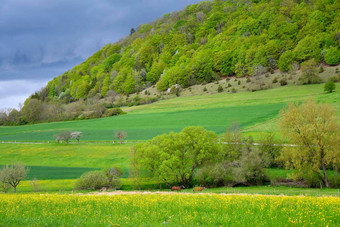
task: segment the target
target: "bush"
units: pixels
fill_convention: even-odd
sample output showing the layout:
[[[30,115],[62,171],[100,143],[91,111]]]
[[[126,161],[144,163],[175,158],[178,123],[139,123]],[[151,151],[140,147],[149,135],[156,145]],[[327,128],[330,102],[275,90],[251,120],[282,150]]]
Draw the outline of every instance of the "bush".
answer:
[[[272,82],[273,83],[277,83],[278,81],[279,80],[275,77]]]
[[[330,93],[331,93],[335,90],[336,86],[334,82],[332,81],[327,82],[324,86],[324,91]]]
[[[251,80],[248,76],[246,80],[247,83],[251,82]]]
[[[6,183],[4,183],[0,181],[0,192],[2,192],[6,193],[10,190],[11,186],[10,184]]]
[[[322,82],[321,78],[317,75],[318,72],[315,61],[316,60],[312,59],[311,60],[304,62],[301,67],[302,73],[302,74],[299,78],[300,83],[303,84],[317,84]]]
[[[205,86],[203,89],[203,92],[206,92],[207,90],[207,88]]]
[[[125,112],[120,108],[116,107],[116,108],[109,109],[104,112],[103,117],[108,117],[117,115],[126,114],[126,112]]]
[[[123,170],[117,167],[112,167],[114,168],[108,168],[104,170],[104,173],[106,177],[107,181],[109,185],[109,188],[119,189],[122,185],[120,179],[124,173]]]
[[[218,163],[210,165],[207,165],[201,168],[196,172],[195,177],[197,181],[198,184],[201,185],[215,187],[225,186],[229,183],[233,182],[232,173],[232,169],[230,164],[226,162],[222,162],[224,163]]]
[[[75,186],[73,186],[77,189],[84,190],[93,190],[100,189],[104,187],[108,187],[109,185],[104,173],[100,171],[93,171],[85,173],[75,182]]]
[[[283,86],[287,85],[287,80],[284,78],[279,81],[279,82],[281,86]]]
[[[238,81],[238,85],[242,84],[241,83],[241,81]]]
[[[223,92],[224,89],[223,88],[221,85],[219,85],[217,91],[220,92],[218,93]]]
[[[233,174],[234,180],[238,181],[239,182],[245,182],[247,183],[259,185],[264,183],[268,181],[267,177],[266,177],[264,168],[263,167],[263,163],[261,158],[258,152],[256,151],[243,151],[242,155],[240,159],[240,167],[234,169]]]
[[[319,73],[323,73],[324,72],[324,68],[321,66],[320,65],[319,72]]]

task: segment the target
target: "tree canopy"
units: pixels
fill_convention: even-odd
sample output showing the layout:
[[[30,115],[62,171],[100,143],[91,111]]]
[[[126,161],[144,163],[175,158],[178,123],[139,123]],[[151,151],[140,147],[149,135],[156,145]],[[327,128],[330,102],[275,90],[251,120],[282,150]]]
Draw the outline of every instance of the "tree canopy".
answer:
[[[267,70],[272,70],[278,68],[282,71],[288,71],[293,63],[300,64],[311,59],[318,63],[323,62],[330,65],[336,65],[340,62],[339,39],[339,1],[310,0],[312,1],[272,0],[246,1],[248,0],[229,1],[213,0],[191,5],[180,11],[167,14],[160,18],[131,30],[130,34],[116,43],[107,45],[79,65],[52,80],[35,98],[45,101],[56,99],[64,99],[68,102],[86,98],[98,94],[104,98],[110,89],[122,94],[133,93],[156,83],[159,90],[164,90],[175,84],[185,87],[198,83],[211,81],[218,75],[226,76],[235,75],[239,76],[250,75],[255,75],[254,69],[260,66]],[[29,120],[35,115],[25,113]],[[37,103],[26,103],[32,105],[37,105]]]

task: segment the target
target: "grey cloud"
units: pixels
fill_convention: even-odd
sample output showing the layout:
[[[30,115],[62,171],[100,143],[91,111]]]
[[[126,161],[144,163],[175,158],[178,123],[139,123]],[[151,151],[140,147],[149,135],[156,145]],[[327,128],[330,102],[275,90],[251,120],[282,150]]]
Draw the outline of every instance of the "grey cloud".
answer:
[[[187,5],[199,2],[199,0],[77,0],[1,0],[0,9],[0,80],[25,79],[47,81],[78,64],[108,43],[113,43],[127,35],[131,28],[158,18],[167,13],[182,9]],[[0,97],[3,98],[4,93]]]

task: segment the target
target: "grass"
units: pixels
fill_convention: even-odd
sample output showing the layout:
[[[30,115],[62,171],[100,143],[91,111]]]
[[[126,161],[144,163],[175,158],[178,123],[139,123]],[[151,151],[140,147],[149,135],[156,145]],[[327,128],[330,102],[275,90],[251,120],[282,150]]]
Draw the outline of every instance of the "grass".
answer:
[[[68,130],[83,131],[83,136],[82,140],[91,141],[109,141],[113,139],[114,132],[117,130],[123,130],[127,132],[128,136],[128,140],[145,140],[150,139],[160,134],[172,131],[178,131],[187,126],[201,126],[220,134],[224,133],[225,129],[234,121],[238,121],[242,130],[248,133],[269,132],[277,132],[276,119],[280,110],[289,103],[308,99],[313,97],[320,101],[329,103],[336,108],[338,116],[340,112],[340,92],[336,92],[329,94],[323,94],[323,85],[295,86],[292,85],[268,90],[253,92],[244,92],[233,94],[226,93],[176,98],[164,100],[152,104],[127,108],[123,109],[129,114],[115,117],[78,121],[47,123],[14,127],[0,127],[0,141],[52,141],[54,135],[63,130]]]
[[[124,169],[128,168],[129,162],[129,155],[130,149],[129,145],[95,144],[60,144],[53,143],[49,144],[0,144],[0,165],[10,164],[16,162],[21,162],[29,166],[61,167],[63,168],[68,167],[95,168],[103,168],[115,166],[118,166]]]
[[[340,197],[297,197],[250,195],[232,195],[158,194],[135,194],[133,195],[99,196],[49,195],[0,195],[0,226],[7,226],[160,226],[164,225],[171,226],[247,226],[251,223],[257,226],[294,226],[299,225],[308,226],[312,225],[321,226],[338,226],[340,222]]]

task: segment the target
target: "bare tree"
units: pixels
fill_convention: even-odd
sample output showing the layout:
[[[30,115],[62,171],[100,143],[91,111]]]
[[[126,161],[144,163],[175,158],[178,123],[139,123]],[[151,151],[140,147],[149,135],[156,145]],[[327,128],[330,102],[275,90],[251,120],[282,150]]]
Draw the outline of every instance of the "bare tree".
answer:
[[[120,140],[120,144],[122,144],[123,139],[127,136],[127,133],[123,131],[118,131],[115,133],[115,137],[116,137]]]
[[[59,143],[59,141],[65,141],[68,145],[69,140],[71,137],[71,132],[69,131],[64,131],[55,136],[57,143]]]
[[[123,174],[123,170],[117,167],[112,167],[114,168],[108,168],[104,170],[105,175],[106,175],[107,180],[109,184],[109,188],[112,188],[112,186],[116,187],[119,186],[120,188],[120,183],[119,179]]]
[[[76,139],[79,145],[79,141],[82,135],[82,132],[73,132],[70,134],[72,139]]]
[[[4,166],[0,172],[0,180],[3,184],[7,184],[13,187],[14,191],[14,193],[16,192],[16,188],[23,179],[26,178],[27,174],[29,171],[29,169],[25,167],[25,165],[17,163],[16,164],[9,166],[7,164],[5,168]]]

